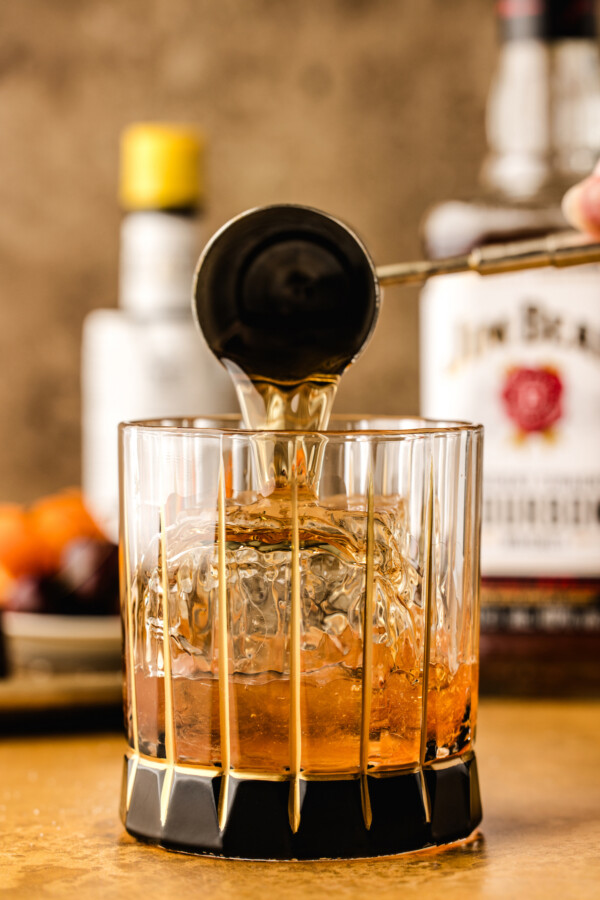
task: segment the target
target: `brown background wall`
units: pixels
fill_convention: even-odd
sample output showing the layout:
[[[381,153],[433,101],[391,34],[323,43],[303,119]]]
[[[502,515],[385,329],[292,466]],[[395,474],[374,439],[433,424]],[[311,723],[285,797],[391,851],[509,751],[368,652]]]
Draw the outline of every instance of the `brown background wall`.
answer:
[[[417,226],[424,209],[437,199],[472,192],[483,146],[483,107],[494,59],[492,0],[120,0],[25,0],[1,4],[0,24],[0,499],[25,500],[79,480],[79,345],[82,319],[91,308],[116,304],[119,213],[116,206],[117,148],[120,130],[132,120],[155,119],[197,121],[209,136],[209,232],[246,207],[277,201],[294,201],[322,207],[348,221],[362,234],[377,262],[389,262],[419,253]],[[416,292],[396,289],[388,293],[375,339],[341,388],[337,408],[342,411],[414,412],[418,408]]]

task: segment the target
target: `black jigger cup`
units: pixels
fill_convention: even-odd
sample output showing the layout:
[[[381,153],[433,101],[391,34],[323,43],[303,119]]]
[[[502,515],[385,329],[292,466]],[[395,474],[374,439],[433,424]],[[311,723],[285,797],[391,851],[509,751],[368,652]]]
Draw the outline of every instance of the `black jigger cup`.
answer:
[[[349,228],[329,215],[310,208],[292,205],[278,205],[251,210],[228,222],[209,242],[200,259],[196,274],[193,305],[196,318],[210,348],[230,369],[237,367],[248,375],[287,384],[299,383],[315,377],[335,379],[356,359],[372,334],[380,307],[380,291],[374,265],[364,245]]]
[[[375,267],[363,243],[347,226],[323,212],[297,205],[277,205],[250,210],[231,220],[212,237],[200,258],[195,277],[193,307],[198,324],[212,352],[225,365],[235,384],[245,426],[251,428],[321,430],[326,425],[340,375],[361,353],[374,329],[380,308],[380,292]],[[264,445],[256,444],[255,463],[262,474],[262,483],[285,483],[287,477],[285,442],[265,458]],[[310,463],[307,478],[311,483],[319,479],[320,437],[304,438],[304,456]]]

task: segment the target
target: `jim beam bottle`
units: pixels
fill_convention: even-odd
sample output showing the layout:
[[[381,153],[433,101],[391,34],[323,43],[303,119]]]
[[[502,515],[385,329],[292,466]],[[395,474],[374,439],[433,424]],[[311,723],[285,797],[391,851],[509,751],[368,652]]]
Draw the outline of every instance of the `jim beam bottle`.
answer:
[[[541,270],[482,278],[471,274],[434,279],[423,291],[421,311],[422,409],[426,416],[462,418],[485,424],[482,556],[481,690],[508,693],[595,694],[600,693],[600,266],[570,270]],[[423,231],[430,256],[461,254],[478,244],[546,234],[567,228],[559,207],[565,188],[590,173],[600,153],[600,75],[594,6],[582,0],[504,0],[496,5],[503,46],[487,109],[488,154],[482,167],[483,195],[480,202],[449,202],[432,210]]]

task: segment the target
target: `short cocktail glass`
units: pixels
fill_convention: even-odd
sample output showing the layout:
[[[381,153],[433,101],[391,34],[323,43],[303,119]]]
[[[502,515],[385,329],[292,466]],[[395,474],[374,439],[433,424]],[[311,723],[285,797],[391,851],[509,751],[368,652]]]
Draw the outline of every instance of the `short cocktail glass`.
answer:
[[[121,484],[121,554],[128,749],[123,783],[122,816],[128,832],[171,849],[247,858],[319,858],[377,856],[468,838],[481,819],[481,810],[473,745],[477,710],[480,495],[482,432],[480,426],[415,419],[333,417],[328,432],[246,431],[233,418],[135,422],[120,426]]]

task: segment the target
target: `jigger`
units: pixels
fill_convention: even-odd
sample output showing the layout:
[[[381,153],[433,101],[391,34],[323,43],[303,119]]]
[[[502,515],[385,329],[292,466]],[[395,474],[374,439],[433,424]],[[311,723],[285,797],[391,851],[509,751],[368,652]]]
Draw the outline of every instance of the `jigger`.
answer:
[[[364,243],[348,226],[324,212],[298,205],[284,204],[251,209],[225,224],[207,244],[196,270],[193,307],[196,319],[211,349],[230,369],[239,366],[248,374],[290,382],[306,380],[316,375],[337,377],[359,356],[373,332],[380,309],[380,286],[424,283],[429,277],[470,271],[485,275],[546,266],[564,267],[600,261],[600,243],[593,242],[574,232],[558,233],[545,238],[478,247],[466,255],[443,259],[407,262],[376,267]]]
[[[231,220],[212,237],[201,256],[196,270],[193,307],[197,322],[211,350],[230,370],[239,367],[248,375],[276,381],[301,382],[315,377],[336,378],[356,359],[372,334],[380,308],[380,292],[375,267],[365,246],[352,230],[334,217],[311,208],[293,205],[277,205],[250,210]]]

